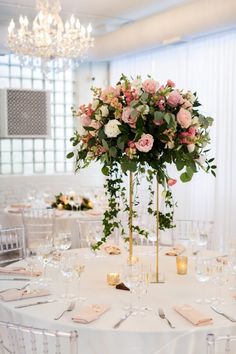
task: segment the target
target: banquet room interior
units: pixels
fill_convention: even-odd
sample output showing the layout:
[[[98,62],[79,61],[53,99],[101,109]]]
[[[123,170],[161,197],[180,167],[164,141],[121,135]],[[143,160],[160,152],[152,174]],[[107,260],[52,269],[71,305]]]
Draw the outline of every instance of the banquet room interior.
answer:
[[[0,0],[0,354],[212,354],[236,354],[236,186],[235,141],[236,83],[236,0],[230,0],[98,0]]]

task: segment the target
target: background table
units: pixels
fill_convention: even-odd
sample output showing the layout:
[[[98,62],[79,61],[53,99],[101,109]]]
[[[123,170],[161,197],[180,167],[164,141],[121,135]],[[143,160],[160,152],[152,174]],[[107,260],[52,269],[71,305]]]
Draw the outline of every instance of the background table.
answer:
[[[106,276],[108,272],[122,272],[122,268],[127,260],[127,254],[124,249],[122,254],[100,258],[92,257],[84,260],[84,255],[89,253],[88,249],[76,250],[79,262],[85,262],[85,271],[82,276],[81,283],[82,290],[81,295],[87,297],[86,304],[105,304],[110,306],[110,310],[103,315],[96,321],[87,325],[73,323],[71,317],[79,312],[79,306],[84,306],[84,303],[79,303],[73,312],[65,314],[59,322],[52,319],[65,308],[65,304],[59,302],[21,309],[13,308],[20,302],[0,303],[0,311],[2,320],[29,325],[36,325],[44,328],[69,330],[77,329],[79,333],[79,354],[202,354],[206,353],[206,334],[212,331],[217,334],[236,334],[236,325],[211,310],[209,305],[197,305],[195,301],[200,291],[200,285],[195,278],[191,261],[189,265],[189,272],[186,276],[176,275],[175,257],[164,255],[165,250],[161,249],[160,266],[160,271],[165,273],[166,280],[165,284],[150,284],[148,298],[148,304],[153,308],[153,312],[146,311],[145,316],[138,315],[129,317],[117,330],[112,328],[124,313],[123,307],[129,303],[130,295],[128,291],[118,290],[106,284]],[[202,311],[213,318],[214,324],[202,327],[196,327],[175,312],[172,307],[179,304],[189,304]],[[58,271],[51,268],[54,280],[53,293],[49,298],[54,298],[62,292],[62,283],[59,279]],[[172,321],[176,328],[171,330],[166,322],[155,315],[159,307],[163,308],[168,318]],[[140,256],[141,247],[135,247],[134,254],[138,255],[143,262],[154,262],[154,256]],[[12,286],[12,282],[0,282],[1,289]],[[233,300],[232,294],[225,289],[229,301]],[[232,304],[232,315],[236,316],[236,305]],[[213,285],[208,284],[208,293],[214,291]],[[19,303],[28,303],[32,300],[23,300]],[[22,282],[14,283],[22,286]]]
[[[102,220],[103,217],[102,210],[101,213],[97,212],[97,215],[92,213],[92,211],[70,211],[64,210],[60,211],[55,209],[55,215],[54,230],[55,234],[66,232],[70,232],[72,236],[72,248],[76,248],[79,247],[79,230],[77,222],[78,219],[85,220],[89,223],[90,220],[94,221],[98,220]],[[5,214],[7,219],[6,221],[7,225],[11,226],[17,226],[22,225],[22,217],[20,213],[16,211],[12,208],[5,208]]]

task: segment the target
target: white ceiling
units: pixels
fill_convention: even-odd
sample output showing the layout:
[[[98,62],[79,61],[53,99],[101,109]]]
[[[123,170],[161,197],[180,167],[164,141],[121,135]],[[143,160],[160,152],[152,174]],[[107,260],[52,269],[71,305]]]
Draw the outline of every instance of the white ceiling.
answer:
[[[77,0],[61,0],[62,10],[61,14],[64,19],[70,17],[72,13],[80,18],[81,22],[86,24],[90,21],[94,29],[95,36],[101,35],[116,29],[126,24],[131,23],[145,17],[168,10],[169,9],[194,0]],[[0,26],[7,26],[11,18],[17,19],[22,14],[26,15],[32,20],[36,14],[36,0],[8,0],[2,1],[0,0]]]
[[[124,55],[136,53],[149,49],[179,41],[186,41],[191,40],[200,36],[231,28],[236,28],[236,0],[118,0],[61,0],[62,8],[61,14],[63,19],[69,18],[73,14],[79,18],[81,23],[85,25],[91,22],[93,29],[93,34],[96,38],[94,47],[89,53],[89,60],[107,60]],[[7,28],[11,18],[17,21],[20,15],[27,15],[30,20],[34,18],[37,12],[36,7],[36,0],[0,0],[0,54],[8,53],[9,49],[7,45]],[[49,0],[53,2],[56,0]]]

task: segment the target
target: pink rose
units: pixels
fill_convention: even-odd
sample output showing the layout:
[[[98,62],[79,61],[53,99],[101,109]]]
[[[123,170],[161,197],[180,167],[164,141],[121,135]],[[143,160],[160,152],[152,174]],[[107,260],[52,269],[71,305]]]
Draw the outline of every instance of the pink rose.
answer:
[[[81,116],[81,120],[82,126],[86,127],[90,125],[91,123],[91,118],[85,114],[82,114]]]
[[[96,136],[95,135],[97,131],[100,127],[101,125],[99,121],[93,120],[92,119],[90,126],[91,128],[92,126],[95,130],[89,132],[92,136]]]
[[[129,124],[131,128],[135,128],[136,126],[137,117],[131,117],[131,109],[128,105],[128,107],[125,107],[122,114],[122,119],[124,122]]]
[[[167,102],[171,107],[176,107],[178,104],[180,100],[181,96],[179,92],[177,91],[174,91],[170,92],[170,93],[168,97]]]
[[[177,180],[175,179],[170,178],[172,179],[168,179],[167,183],[169,187],[170,185],[170,187],[176,184]]]
[[[156,81],[152,79],[148,79],[144,81],[142,85],[143,89],[147,92],[151,94],[157,93],[156,92],[159,87],[159,83]]]
[[[175,87],[175,83],[171,80],[169,80],[171,79],[167,80],[167,86],[171,87]]]
[[[137,149],[142,152],[147,152],[151,150],[153,146],[154,140],[153,136],[149,134],[143,134],[139,140],[135,144]]]
[[[186,129],[190,126],[191,122],[191,113],[187,110],[183,108],[181,108],[177,114],[177,121],[181,127]]]

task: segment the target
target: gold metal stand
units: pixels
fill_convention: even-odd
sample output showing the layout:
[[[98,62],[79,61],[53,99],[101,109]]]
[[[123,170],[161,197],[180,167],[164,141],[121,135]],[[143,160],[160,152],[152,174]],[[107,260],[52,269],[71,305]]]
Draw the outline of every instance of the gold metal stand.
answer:
[[[130,172],[129,177],[129,260],[129,264],[132,264],[133,258],[133,174],[134,173]]]

